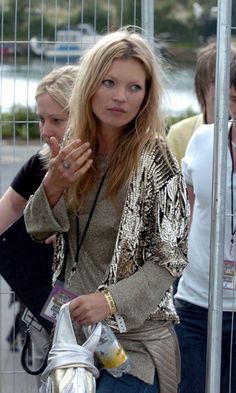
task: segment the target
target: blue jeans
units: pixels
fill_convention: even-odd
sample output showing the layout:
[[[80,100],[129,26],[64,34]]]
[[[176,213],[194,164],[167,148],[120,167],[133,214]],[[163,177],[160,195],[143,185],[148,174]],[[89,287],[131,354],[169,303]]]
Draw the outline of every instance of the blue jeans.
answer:
[[[98,379],[97,384],[96,393],[159,393],[158,383],[158,379],[155,374],[154,383],[150,385],[137,378],[129,374],[124,374],[118,378],[113,377],[110,373],[105,370],[102,370]]]
[[[179,393],[204,393],[205,389],[207,337],[208,310],[185,301],[175,299],[175,304],[177,312],[180,318],[180,324],[174,326],[178,337],[181,355],[181,381],[179,389]],[[222,339],[221,374],[221,393],[236,393],[236,315],[233,321],[232,365],[230,362],[230,348],[231,336],[232,316],[232,312],[223,312]],[[232,372],[231,377],[231,391],[229,388],[229,382],[230,368]]]

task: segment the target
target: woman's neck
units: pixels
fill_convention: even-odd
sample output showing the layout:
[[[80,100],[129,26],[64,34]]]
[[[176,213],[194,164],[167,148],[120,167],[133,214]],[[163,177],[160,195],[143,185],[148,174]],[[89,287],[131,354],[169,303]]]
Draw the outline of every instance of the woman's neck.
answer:
[[[213,108],[210,108],[208,107],[204,117],[205,117],[204,120],[206,124],[210,124],[214,123],[214,113]]]
[[[236,124],[234,123],[232,123],[231,135],[231,139],[232,147],[235,147],[236,145]]]
[[[98,135],[98,154],[104,156],[111,156],[113,153],[117,145],[117,143],[121,134],[121,132],[118,133],[112,130],[108,131],[109,132],[100,131]]]
[[[231,147],[232,155],[233,167],[234,173],[236,170],[236,124],[234,123],[232,124],[231,135],[231,141],[230,139]]]

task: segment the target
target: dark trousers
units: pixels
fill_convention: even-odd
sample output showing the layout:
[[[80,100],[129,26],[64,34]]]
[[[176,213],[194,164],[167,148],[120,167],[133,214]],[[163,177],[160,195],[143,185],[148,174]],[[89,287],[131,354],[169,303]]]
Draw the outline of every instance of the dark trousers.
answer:
[[[207,334],[208,310],[185,301],[175,299],[175,304],[177,312],[180,318],[180,324],[174,326],[178,337],[181,355],[181,381],[179,393],[205,393],[206,368]],[[221,393],[236,393],[236,317],[230,312],[223,312],[222,337],[221,375]],[[231,391],[229,388],[231,379]]]
[[[141,380],[129,374],[124,374],[118,378],[113,377],[108,371],[102,370],[98,379],[97,384],[96,393],[159,393],[158,384],[158,379],[156,375],[152,385],[147,384]]]

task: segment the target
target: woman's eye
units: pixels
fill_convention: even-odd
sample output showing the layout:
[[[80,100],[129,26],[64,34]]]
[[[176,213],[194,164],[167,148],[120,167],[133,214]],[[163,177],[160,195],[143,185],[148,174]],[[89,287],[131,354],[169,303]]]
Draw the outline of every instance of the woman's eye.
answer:
[[[43,125],[41,124],[44,124],[45,121],[44,118],[40,117],[38,118],[39,124]]]
[[[54,123],[58,124],[59,123],[63,120],[61,119],[55,118],[53,119]]]
[[[104,81],[103,79],[102,84],[108,87],[113,87],[114,85],[114,81],[107,79],[105,80]]]
[[[130,89],[131,87],[131,91],[137,91],[141,90],[141,86],[137,84],[133,85],[131,85]]]
[[[66,120],[67,119],[61,118],[54,118],[53,120],[54,124],[59,125],[63,124]]]

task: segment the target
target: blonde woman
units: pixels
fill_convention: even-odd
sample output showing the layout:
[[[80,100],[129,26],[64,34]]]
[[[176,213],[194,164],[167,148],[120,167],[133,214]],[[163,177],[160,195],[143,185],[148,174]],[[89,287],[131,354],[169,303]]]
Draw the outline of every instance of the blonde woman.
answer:
[[[0,234],[4,232],[7,228],[23,215],[25,205],[31,194],[33,194],[40,184],[45,174],[48,161],[50,154],[50,137],[55,137],[59,143],[62,139],[66,130],[68,118],[68,105],[74,82],[78,72],[78,66],[70,65],[54,69],[41,80],[37,87],[36,94],[37,114],[39,118],[39,128],[41,136],[45,143],[40,151],[30,158],[19,171],[6,191],[0,200]]]
[[[185,185],[176,163],[166,146],[161,115],[162,85],[162,68],[148,44],[139,34],[123,29],[103,37],[81,60],[79,77],[74,87],[70,103],[69,140],[62,149],[55,138],[50,138],[52,153],[47,176],[26,207],[25,218],[28,232],[41,241],[55,231],[68,233],[69,247],[65,264],[65,286],[81,295],[70,302],[71,315],[78,326],[78,341],[83,339],[82,328],[106,319],[129,355],[130,361],[130,372],[116,379],[106,370],[102,370],[97,381],[97,393],[112,392],[177,392],[179,360],[177,343],[172,325],[177,319],[169,289],[175,277],[181,273],[186,264],[186,242],[188,222],[188,208]]]
[[[1,261],[0,272],[19,298],[42,323],[39,314],[50,291],[51,283],[51,269],[53,254],[52,246],[46,246],[42,244],[35,244],[25,230],[23,212],[27,201],[39,186],[46,173],[50,155],[50,139],[52,135],[60,144],[66,131],[69,113],[68,105],[73,86],[79,70],[77,65],[68,65],[53,70],[42,79],[38,85],[35,96],[36,100],[37,114],[39,118],[39,130],[42,138],[45,142],[41,149],[26,162],[16,175],[11,184],[0,200],[0,234],[4,234],[0,237],[0,247]],[[24,334],[23,328],[24,324],[20,323],[23,307],[21,307],[21,314],[17,314],[12,331],[7,338],[11,350],[17,351],[17,334]],[[33,367],[38,368],[45,356],[44,348],[36,348],[33,361]],[[5,232],[14,222],[10,233]],[[45,322],[44,326],[50,329],[50,325]],[[52,242],[52,238],[45,241],[49,243]],[[18,324],[22,330],[17,329]]]

